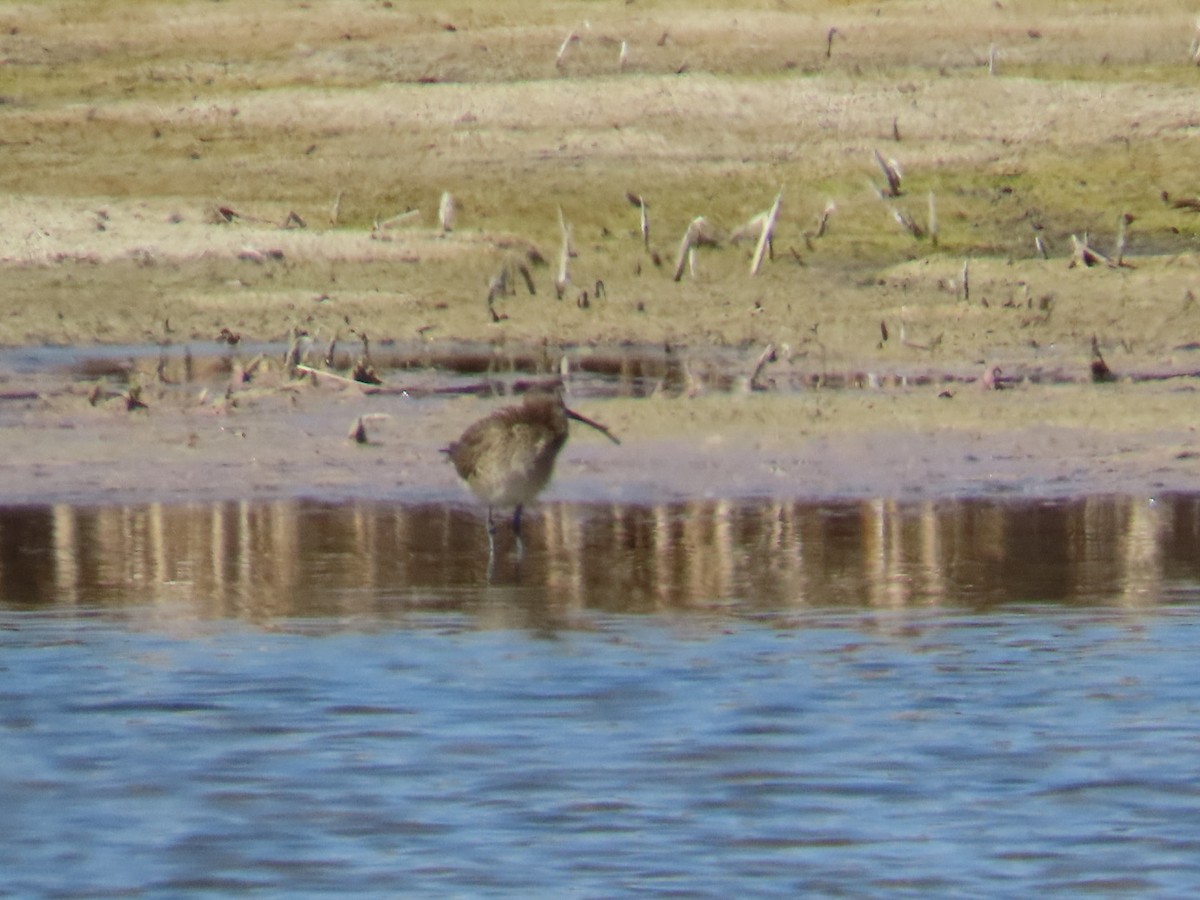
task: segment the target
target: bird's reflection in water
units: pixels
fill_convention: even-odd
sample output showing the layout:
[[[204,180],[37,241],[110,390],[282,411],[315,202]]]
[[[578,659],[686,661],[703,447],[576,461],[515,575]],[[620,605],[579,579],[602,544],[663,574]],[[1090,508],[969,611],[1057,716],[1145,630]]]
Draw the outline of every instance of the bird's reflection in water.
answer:
[[[1200,562],[1194,551],[1200,531],[1200,499],[1184,495],[1154,502],[1110,497],[1051,502],[1013,501],[864,502],[712,501],[645,506],[543,502],[530,510],[525,557],[506,556],[488,581],[486,536],[478,509],[461,505],[323,504],[301,501],[168,505],[19,507],[0,510],[0,602],[8,606],[153,607],[203,619],[236,618],[264,623],[299,618],[391,619],[432,611],[465,615],[481,625],[492,624],[527,625],[529,616],[569,623],[589,613],[642,614],[666,612],[782,616],[801,608],[840,606],[910,608],[947,604],[977,608],[1008,602],[1155,603],[1179,583],[1196,583]]]

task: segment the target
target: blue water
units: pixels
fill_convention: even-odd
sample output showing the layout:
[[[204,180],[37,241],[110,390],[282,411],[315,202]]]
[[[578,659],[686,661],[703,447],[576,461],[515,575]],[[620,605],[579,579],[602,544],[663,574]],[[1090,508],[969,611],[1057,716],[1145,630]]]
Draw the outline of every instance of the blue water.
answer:
[[[213,605],[214,586],[186,571],[209,565],[210,544],[167,539],[150,578],[129,549],[106,569],[103,510],[80,511],[69,527],[78,542],[13,538],[0,522],[0,896],[169,897],[242,893],[270,896],[873,896],[1190,895],[1200,888],[1200,692],[1196,679],[1200,588],[1188,543],[1195,501],[1169,506],[1149,548],[1115,499],[1101,510],[1056,506],[1065,523],[1100,522],[1064,554],[1053,601],[1031,597],[1027,571],[1016,596],[1005,596],[1003,567],[972,568],[933,603],[924,588],[892,604],[838,597],[831,601],[742,595],[752,577],[733,575],[720,596],[675,592],[654,609],[638,591],[631,605],[572,589],[552,560],[549,519],[531,519],[528,556],[506,584],[487,584],[475,537],[440,570],[421,530],[422,584],[365,576],[361,559],[307,549],[297,556],[300,614],[248,581]],[[796,509],[808,550],[826,561],[805,584],[849,578],[847,508]],[[339,511],[295,506],[292,519],[355,522],[388,559],[398,552],[376,533],[400,513],[387,507]],[[1115,564],[1094,549],[1102,534],[1125,548],[1139,591],[1112,579],[1106,596],[1088,570]],[[896,533],[961,521],[965,510],[950,504],[932,518],[897,509]],[[989,506],[1007,534],[1046,518],[1044,510]],[[225,534],[222,545],[243,547],[249,567],[288,569],[269,540],[256,552]],[[733,529],[729,547],[671,545],[677,556],[738,554],[746,529]],[[899,550],[877,577],[913,583],[916,572]],[[119,510],[128,543],[147,541],[138,510]],[[567,520],[605,530],[607,512],[574,508]],[[745,572],[781,568],[754,548]],[[449,531],[467,533],[479,520],[465,512]]]

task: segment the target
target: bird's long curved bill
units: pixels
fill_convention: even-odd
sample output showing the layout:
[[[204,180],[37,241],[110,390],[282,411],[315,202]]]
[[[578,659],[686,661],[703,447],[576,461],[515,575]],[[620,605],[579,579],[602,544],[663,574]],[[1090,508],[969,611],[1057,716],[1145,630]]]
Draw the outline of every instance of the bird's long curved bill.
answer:
[[[615,444],[619,445],[621,443],[619,439],[609,431],[607,427],[599,423],[568,408],[565,408],[565,414],[569,418],[587,425],[599,431],[611,440]]]

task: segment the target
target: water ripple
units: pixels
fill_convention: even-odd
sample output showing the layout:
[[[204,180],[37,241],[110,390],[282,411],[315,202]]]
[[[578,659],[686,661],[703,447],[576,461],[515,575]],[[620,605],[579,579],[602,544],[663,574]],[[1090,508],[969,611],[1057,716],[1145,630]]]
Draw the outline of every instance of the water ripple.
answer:
[[[1200,887],[1200,845],[1189,828],[1200,812],[1200,699],[1194,677],[1200,606],[1190,569],[1154,604],[1030,598],[1027,579],[1005,596],[1002,580],[981,586],[990,599],[942,594],[937,604],[795,603],[787,597],[694,605],[672,593],[656,610],[621,608],[616,598],[554,610],[546,592],[557,576],[544,557],[530,560],[531,585],[449,587],[454,604],[418,617],[389,605],[406,585],[382,579],[375,594],[360,585],[351,615],[304,600],[312,615],[270,614],[240,600],[218,617],[205,597],[183,596],[132,573],[125,600],[80,603],[84,582],[36,601],[0,601],[0,803],[0,864],[11,896],[176,896],[252,892],[284,896],[540,895],[716,897],[794,894],[1024,896],[1054,892],[1188,896]],[[1182,571],[1183,549],[1156,557],[1166,570]],[[1093,587],[1098,577],[1081,562],[1072,579]]]

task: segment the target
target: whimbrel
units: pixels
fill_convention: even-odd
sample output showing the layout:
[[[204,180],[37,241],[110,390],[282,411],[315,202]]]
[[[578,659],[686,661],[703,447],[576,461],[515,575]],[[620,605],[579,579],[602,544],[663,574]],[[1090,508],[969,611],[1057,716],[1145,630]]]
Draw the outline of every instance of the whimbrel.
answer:
[[[568,420],[573,419],[595,428],[615,443],[621,443],[605,426],[568,408],[559,393],[538,390],[527,393],[521,404],[502,408],[470,425],[458,440],[443,449],[453,463],[458,474],[472,491],[488,508],[489,559],[493,557],[495,526],[492,511],[497,507],[514,507],[512,526],[518,554],[522,551],[520,527],[523,507],[537,496],[550,481],[557,456],[568,439]]]

